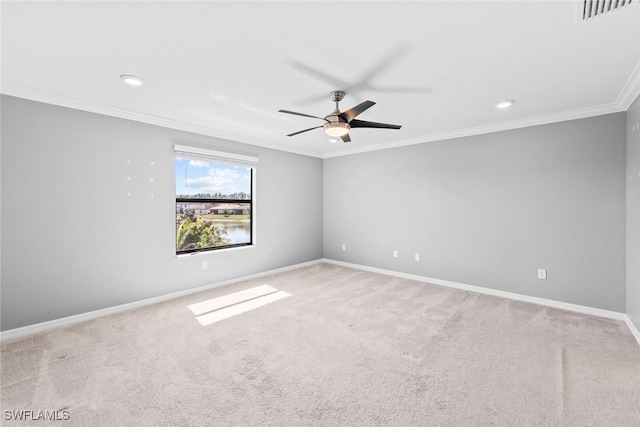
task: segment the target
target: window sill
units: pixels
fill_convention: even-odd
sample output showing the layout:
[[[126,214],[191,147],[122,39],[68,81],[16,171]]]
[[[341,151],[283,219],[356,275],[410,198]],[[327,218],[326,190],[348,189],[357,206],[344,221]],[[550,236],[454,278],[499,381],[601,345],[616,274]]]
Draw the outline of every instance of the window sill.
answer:
[[[175,258],[187,258],[195,256],[226,252],[231,251],[243,250],[251,248],[255,248],[257,245],[253,243],[252,245],[248,245],[233,247],[218,249],[206,251],[201,251],[182,254],[175,254]]]

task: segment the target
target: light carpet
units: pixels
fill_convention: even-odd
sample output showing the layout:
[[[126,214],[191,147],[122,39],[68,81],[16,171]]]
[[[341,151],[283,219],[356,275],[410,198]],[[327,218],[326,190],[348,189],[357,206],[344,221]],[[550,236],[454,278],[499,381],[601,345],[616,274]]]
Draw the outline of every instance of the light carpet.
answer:
[[[135,426],[640,426],[640,347],[623,322],[326,264],[320,264],[207,291],[0,345],[2,425]],[[265,284],[291,296],[203,327],[188,306]],[[64,411],[69,419],[57,421],[16,421],[8,411]]]

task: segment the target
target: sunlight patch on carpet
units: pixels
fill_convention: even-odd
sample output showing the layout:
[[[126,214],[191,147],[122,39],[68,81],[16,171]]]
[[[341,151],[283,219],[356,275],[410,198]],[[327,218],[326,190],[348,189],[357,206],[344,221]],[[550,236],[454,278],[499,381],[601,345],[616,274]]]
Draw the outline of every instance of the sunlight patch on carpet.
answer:
[[[272,293],[277,292],[278,290],[268,285],[262,285],[256,287],[244,290],[220,297],[189,305],[188,307],[196,316],[246,301]]]
[[[276,289],[268,285],[263,285],[233,293],[228,295],[189,305],[188,307],[196,316],[201,325],[206,326],[221,320],[241,314],[290,296],[290,294]]]

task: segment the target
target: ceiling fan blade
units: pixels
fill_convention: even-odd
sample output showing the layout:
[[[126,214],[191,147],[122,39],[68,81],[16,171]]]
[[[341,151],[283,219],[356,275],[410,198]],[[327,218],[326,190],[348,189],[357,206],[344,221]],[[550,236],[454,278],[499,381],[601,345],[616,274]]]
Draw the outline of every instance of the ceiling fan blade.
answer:
[[[290,137],[291,137],[308,131],[324,127],[324,125],[320,125],[322,126],[318,126],[303,130],[286,135]]]
[[[380,58],[377,62],[372,64],[360,77],[350,90],[355,90],[371,88],[372,86],[370,82],[372,79],[375,80],[375,76],[385,72],[391,66],[397,62],[409,52],[409,46],[405,44],[401,44],[392,48],[387,54]]]
[[[342,112],[339,116],[343,118],[348,122],[350,122],[357,116],[369,108],[376,104],[375,102],[367,100],[346,111]]]
[[[278,112],[296,115],[306,117],[315,118],[326,121],[326,119],[321,117],[310,115],[303,113],[296,112],[287,110],[278,110]]]
[[[373,128],[394,129],[400,129],[401,125],[388,124],[382,123],[372,122],[354,119],[349,122],[349,126],[352,128]]]
[[[329,84],[333,87],[345,88],[349,86],[348,83],[327,73],[321,71],[312,67],[296,61],[291,61],[292,65],[297,68],[301,71],[314,78],[322,81]]]
[[[423,86],[371,86],[370,89],[371,90],[379,92],[400,93],[426,93],[431,92],[430,88]]]
[[[349,135],[348,133],[340,137],[344,143],[350,142],[351,140]]]

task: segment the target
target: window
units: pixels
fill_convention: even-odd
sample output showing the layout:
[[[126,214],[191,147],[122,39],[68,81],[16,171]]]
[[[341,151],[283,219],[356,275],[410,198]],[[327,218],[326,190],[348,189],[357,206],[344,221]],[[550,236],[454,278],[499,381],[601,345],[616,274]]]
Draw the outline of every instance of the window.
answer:
[[[254,244],[254,214],[253,191],[257,158],[237,155],[192,147],[175,145],[176,207],[176,254],[199,252]]]

